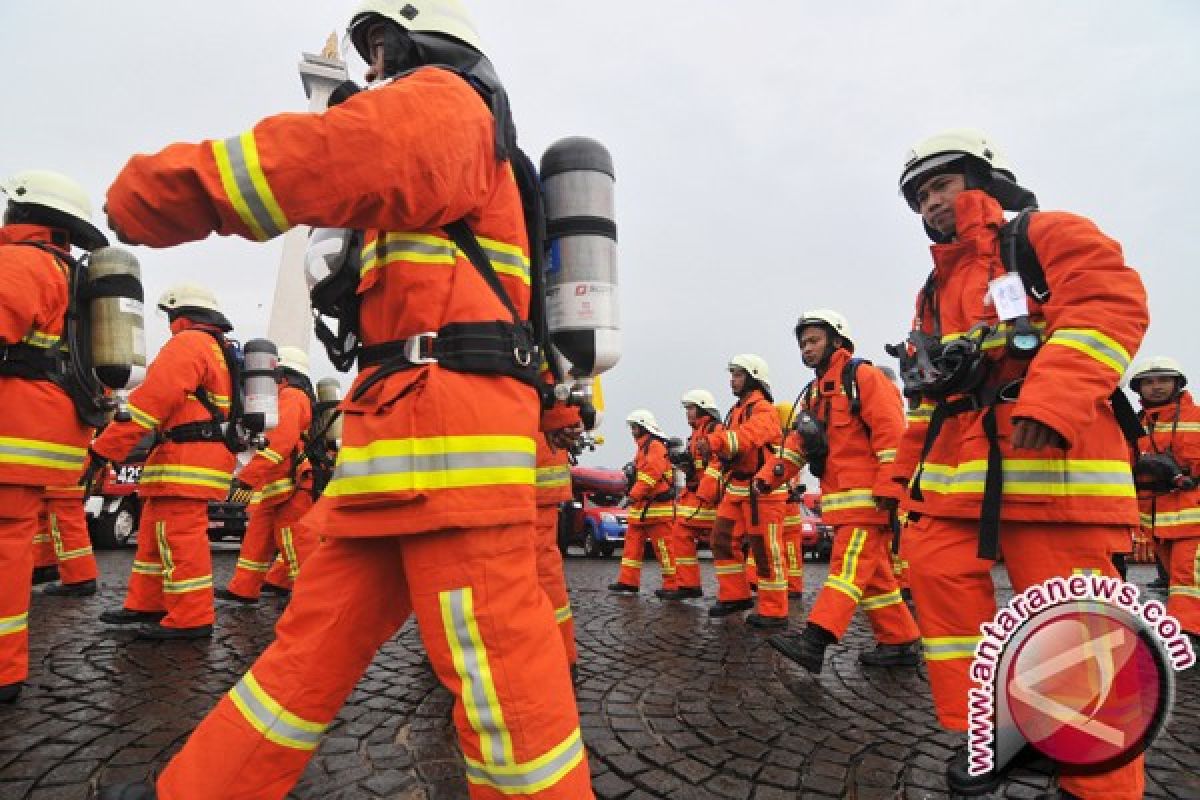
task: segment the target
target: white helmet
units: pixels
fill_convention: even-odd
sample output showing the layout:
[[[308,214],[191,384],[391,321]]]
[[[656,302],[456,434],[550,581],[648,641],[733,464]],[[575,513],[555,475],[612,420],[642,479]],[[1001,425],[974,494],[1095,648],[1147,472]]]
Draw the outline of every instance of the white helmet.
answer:
[[[0,184],[0,189],[5,193],[12,204],[38,206],[64,216],[63,223],[72,235],[72,241],[82,249],[94,249],[107,244],[107,237],[91,222],[92,210],[90,199],[83,187],[65,175],[47,170],[27,170],[14,175]]]
[[[1187,379],[1178,361],[1170,357],[1164,356],[1155,356],[1146,359],[1135,365],[1129,374],[1128,384],[1134,391],[1138,391],[1138,385],[1142,378],[1154,376],[1168,376],[1180,379],[1180,388],[1186,386]]]
[[[232,326],[220,310],[215,294],[205,286],[190,282],[185,282],[173,286],[164,291],[158,300],[157,308],[167,313],[169,319],[174,319],[177,314],[181,314],[198,322],[210,323],[227,331],[232,330]]]
[[[701,411],[709,414],[715,418],[720,418],[721,413],[716,404],[715,398],[712,393],[705,389],[700,388],[690,390],[684,393],[681,399],[681,403],[685,408],[690,405],[698,407]]]
[[[848,322],[844,315],[837,311],[830,309],[816,309],[803,311],[795,327],[795,334],[798,341],[804,328],[816,325],[824,326],[843,339],[848,349],[853,353],[854,347]]]
[[[483,47],[473,23],[460,0],[368,0],[359,5],[352,15],[348,31],[351,41],[361,57],[369,64],[371,59],[366,38],[370,17],[377,15],[393,22],[411,33],[428,33],[451,37],[483,54]]]
[[[758,355],[750,354],[740,354],[733,356],[728,365],[728,369],[740,368],[757,381],[770,394],[770,379],[766,361]]]
[[[310,377],[309,370],[309,358],[307,352],[299,348],[291,346],[283,346],[279,348],[279,368],[293,371],[301,375],[306,379]]]
[[[1002,176],[1004,184],[1015,186],[1016,179],[1006,157],[988,138],[988,134],[969,128],[953,128],[919,141],[905,157],[904,170],[900,175],[900,192],[913,210],[918,211],[917,189],[926,179],[939,172],[944,172],[951,164],[966,160],[975,163],[993,178]],[[1017,211],[1031,204],[1025,196],[1032,198],[1032,194],[1020,189],[1024,195],[1010,198],[1007,192],[1001,192],[1003,197],[995,197],[1009,211]],[[1019,207],[1008,207],[1013,204]]]
[[[655,417],[651,411],[643,409],[638,409],[631,412],[626,419],[627,424],[638,425],[657,438],[666,439],[667,435],[662,430],[659,426]]]

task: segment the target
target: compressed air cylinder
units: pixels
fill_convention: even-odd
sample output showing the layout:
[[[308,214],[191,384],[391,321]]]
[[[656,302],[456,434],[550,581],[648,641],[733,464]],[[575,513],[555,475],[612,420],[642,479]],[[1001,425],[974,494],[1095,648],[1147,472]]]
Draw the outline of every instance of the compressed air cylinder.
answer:
[[[325,431],[325,440],[328,445],[336,445],[341,440],[342,432],[342,418],[336,407],[340,401],[340,383],[334,378],[323,378],[316,384],[316,393],[319,407],[321,411],[320,429]]]
[[[572,364],[571,374],[577,377],[595,376],[611,368],[619,360],[621,344],[617,297],[616,230],[614,203],[615,176],[612,159],[606,148],[596,140],[571,136],[552,145],[542,157],[540,169],[545,198],[549,253],[546,286],[547,320],[553,346]]]
[[[91,252],[88,261],[87,278],[88,316],[90,331],[92,364],[96,377],[101,384],[112,389],[129,389],[139,385],[144,377],[147,363],[144,328],[144,298],[138,261],[132,253],[120,247],[106,246]]]
[[[243,371],[244,411],[247,427],[259,433],[273,429],[278,423],[278,386],[276,380],[278,372],[278,352],[274,343],[266,339],[250,339],[243,346],[244,367]]]

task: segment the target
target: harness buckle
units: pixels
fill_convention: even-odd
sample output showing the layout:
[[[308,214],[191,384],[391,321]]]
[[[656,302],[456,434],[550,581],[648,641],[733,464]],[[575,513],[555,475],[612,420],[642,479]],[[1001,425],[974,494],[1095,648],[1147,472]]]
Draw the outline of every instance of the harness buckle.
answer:
[[[438,332],[432,331],[414,335],[404,341],[404,359],[414,365],[437,363],[438,359],[432,355],[434,341],[438,336]]]
[[[523,368],[530,365],[532,358],[532,353],[529,349],[525,349],[518,346],[513,348],[513,355],[514,359],[518,365]]]

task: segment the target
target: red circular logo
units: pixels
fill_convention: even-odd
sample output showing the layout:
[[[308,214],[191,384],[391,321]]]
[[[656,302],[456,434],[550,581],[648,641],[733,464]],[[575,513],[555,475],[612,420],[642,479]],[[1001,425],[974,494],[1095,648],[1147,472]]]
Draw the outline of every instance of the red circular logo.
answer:
[[[1032,620],[1029,635],[1023,638],[1003,677],[1013,723],[1028,742],[1056,761],[1079,765],[1096,765],[1130,758],[1140,753],[1159,730],[1169,704],[1168,666],[1147,632],[1130,615],[1097,603],[1064,608],[1042,620]]]

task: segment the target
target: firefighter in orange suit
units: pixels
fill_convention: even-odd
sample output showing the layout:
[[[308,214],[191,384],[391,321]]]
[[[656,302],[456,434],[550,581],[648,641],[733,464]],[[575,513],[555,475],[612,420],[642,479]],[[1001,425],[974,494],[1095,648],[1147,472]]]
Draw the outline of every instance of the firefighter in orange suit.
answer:
[[[319,114],[281,114],[229,139],[171,146],[158,155],[134,157],[107,194],[110,219],[125,238],[160,247],[203,238],[213,231],[262,241],[298,224],[364,229],[357,276],[359,372],[341,407],[345,420],[335,475],[306,519],[323,542],[305,563],[271,645],[202,723],[156,780],[163,798],[283,798],[298,780],[320,739],[381,645],[414,613],[434,672],[455,698],[453,714],[472,798],[591,798],[590,776],[569,675],[551,604],[537,581],[535,546],[535,463],[538,428],[537,355],[525,328],[513,318],[529,315],[529,239],[510,155],[516,147],[506,97],[461,4],[447,0],[366,3],[351,21],[349,38],[369,65],[367,80],[393,79]],[[152,797],[150,787],[109,787],[101,798]],[[456,241],[483,252],[474,263]],[[314,168],[336,180],[314,180]]]
[[[83,505],[85,488],[76,484],[67,486],[47,487],[42,511],[39,515],[39,536],[45,536],[49,559],[48,563],[57,566],[60,576],[60,582],[52,584],[42,590],[43,594],[53,596],[93,596],[97,590],[98,569],[92,546]]]
[[[565,578],[562,554],[558,546],[559,510],[561,504],[572,498],[569,448],[584,429],[579,410],[560,401],[543,413],[541,421],[542,433],[536,437],[536,503],[537,565],[538,579],[552,606],[569,666],[574,676],[578,657],[575,641],[573,616]]]
[[[1148,359],[1134,368],[1130,375],[1129,386],[1140,396],[1142,408],[1140,415],[1146,434],[1139,443],[1135,474],[1139,489],[1142,529],[1157,545],[1161,560],[1168,573],[1168,593],[1167,610],[1193,638],[1200,637],[1200,485],[1200,411],[1186,387],[1187,378],[1178,362],[1168,357],[1159,356]]]
[[[90,221],[90,202],[84,189],[63,175],[47,171],[32,170],[17,174],[0,185],[8,200],[0,233],[0,404],[5,410],[0,417],[0,704],[15,701],[28,674],[28,616],[33,568],[33,543],[47,487],[75,483],[84,465],[91,429],[78,419],[71,398],[48,376],[60,374],[55,355],[64,331],[64,318],[68,305],[68,261],[72,246],[91,250],[106,243],[105,237]]]
[[[655,592],[660,597],[671,600],[702,597],[703,593],[697,548],[700,538],[710,538],[715,518],[715,505],[720,477],[720,463],[712,454],[702,459],[697,452],[697,444],[699,440],[721,429],[721,414],[712,393],[704,389],[694,389],[684,393],[681,402],[692,432],[687,443],[687,463],[685,487],[678,500],[671,541],[676,571],[677,588],[673,590],[660,589]]]
[[[767,364],[760,356],[740,353],[729,361],[731,391],[739,400],[726,417],[723,431],[711,433],[699,441],[698,450],[702,458],[716,455],[723,466],[721,497],[712,536],[712,552],[718,584],[718,600],[707,613],[714,618],[753,608],[745,564],[735,544],[746,536],[756,564],[758,609],[746,617],[747,624],[766,630],[786,628],[788,612],[788,584],[783,551],[782,530],[786,514],[786,487],[759,494],[752,485],[753,477],[780,445],[783,437],[777,410],[773,404]]]
[[[149,366],[143,383],[129,394],[130,419],[112,421],[91,444],[92,459],[120,463],[149,431],[159,438],[141,473],[138,490],[143,501],[129,589],[123,607],[102,612],[100,620],[112,625],[138,625],[138,637],[153,639],[189,639],[210,637],[214,618],[212,568],[208,529],[208,501],[226,498],[236,458],[223,441],[220,427],[231,407],[231,373],[222,349],[223,335],[233,328],[220,310],[214,293],[202,286],[186,282],[166,290],[157,306],[166,313],[172,335]]]
[[[934,268],[919,296],[909,348],[897,350],[910,399],[917,403],[896,460],[897,480],[909,486],[910,523],[903,542],[938,721],[951,730],[966,731],[969,670],[982,624],[997,611],[990,569],[1002,557],[1015,592],[1077,570],[1116,576],[1112,555],[1128,551],[1139,518],[1126,443],[1111,399],[1148,326],[1146,295],[1138,274],[1126,265],[1120,246],[1088,220],[1066,212],[1032,212],[1015,220],[1028,224],[1026,238],[1042,269],[1040,278],[1028,258],[1011,268],[1025,267],[1024,291],[1000,292],[994,303],[988,283],[1006,274],[997,242],[1005,211],[1021,211],[1037,204],[1032,194],[1018,185],[1001,152],[978,130],[945,131],[917,145],[910,154],[899,182],[904,197],[920,216],[931,239]],[[1141,756],[1103,773],[1060,764],[1059,784],[1064,793],[1085,798],[1141,798],[1145,781]],[[1002,770],[970,776],[965,744],[948,764],[947,781],[959,793],[984,793],[1002,781]],[[989,459],[1003,468],[988,470]]]
[[[671,597],[677,588],[675,565],[671,540],[676,517],[676,499],[673,469],[665,443],[667,438],[651,411],[640,409],[630,413],[626,419],[637,448],[632,466],[633,478],[628,494],[629,521],[617,581],[608,586],[610,592],[636,594],[640,589],[640,581],[645,545],[649,542],[660,563],[662,586],[656,594],[661,597]]]
[[[289,589],[303,562],[316,545],[316,538],[300,520],[312,506],[312,469],[305,457],[305,439],[311,428],[315,398],[309,375],[308,354],[295,346],[279,347],[279,370],[278,423],[268,434],[268,445],[255,454],[233,481],[230,492],[232,502],[248,502],[249,518],[233,576],[227,588],[216,589],[215,597],[251,604],[257,600],[277,552],[286,566],[284,581],[278,588]]]
[[[770,460],[756,476],[763,491],[796,476],[805,463],[821,482],[823,519],[836,528],[829,573],[802,632],[771,637],[771,645],[815,674],[821,671],[826,647],[843,637],[858,606],[866,612],[878,644],[874,652],[860,654],[861,663],[876,666],[914,666],[918,660],[915,646],[920,634],[897,585],[891,559],[892,531],[888,520],[903,490],[892,478],[892,466],[905,424],[900,391],[877,367],[852,357],[854,347],[847,321],[839,312],[823,309],[803,313],[794,330],[805,365],[815,370],[816,378],[802,394],[793,429],[788,433],[781,455]]]

